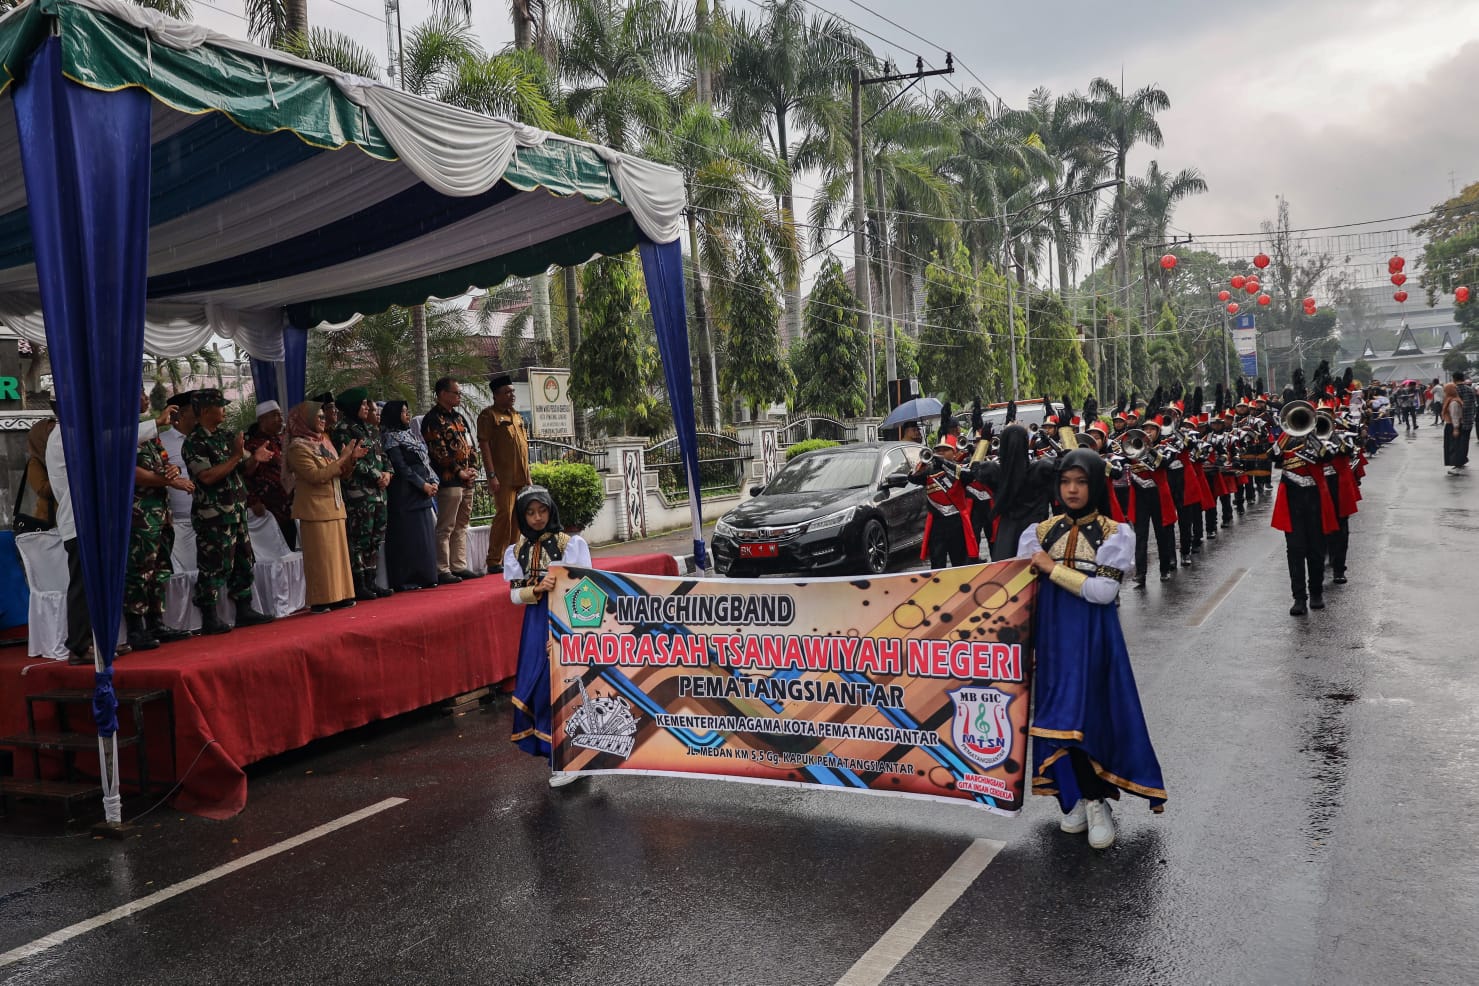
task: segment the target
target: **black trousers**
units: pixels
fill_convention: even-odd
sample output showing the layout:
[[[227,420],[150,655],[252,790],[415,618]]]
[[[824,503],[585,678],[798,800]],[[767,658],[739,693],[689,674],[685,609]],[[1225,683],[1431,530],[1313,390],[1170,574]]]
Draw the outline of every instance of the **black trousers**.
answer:
[[[1129,499],[1130,489],[1128,484],[1123,485],[1112,485],[1113,493],[1119,503],[1122,515],[1129,519],[1130,513],[1130,503]]]
[[[93,636],[88,603],[82,573],[77,538],[64,541],[63,546],[67,556],[69,578],[67,592],[67,628],[66,645],[70,653],[78,656],[85,654],[93,643]]]
[[[1162,524],[1160,495],[1157,489],[1136,488],[1137,515],[1134,522],[1136,537],[1136,572],[1141,577],[1147,576],[1148,544],[1150,534],[1153,529],[1158,551],[1159,569],[1162,574],[1175,570],[1174,546],[1175,524]]]
[[[1233,515],[1233,500],[1234,494],[1230,493],[1225,493],[1220,496],[1221,510],[1221,519],[1224,526],[1231,523]]]
[[[1169,483],[1171,488],[1173,499],[1178,509],[1177,527],[1179,531],[1180,555],[1185,556],[1190,555],[1195,538],[1193,530],[1193,519],[1197,511],[1187,507],[1185,500],[1187,484],[1184,468],[1168,470]]]
[[[1287,561],[1292,595],[1297,600],[1305,600],[1312,596],[1322,596],[1326,543],[1322,527],[1319,489],[1315,487],[1303,487],[1289,482],[1285,482],[1292,531],[1285,534]]]
[[[931,569],[936,569],[971,564],[977,560],[969,557],[960,516],[946,516],[934,515],[931,519],[931,524],[928,541],[928,556]]]
[[[1100,778],[1093,768],[1088,756],[1084,751],[1074,748],[1069,750],[1069,757],[1082,797],[1088,801],[1103,800],[1117,796],[1117,788]]]
[[[1349,541],[1349,517],[1339,517],[1340,509],[1339,476],[1327,476],[1326,478],[1331,497],[1337,509],[1338,528],[1335,532],[1325,535],[1328,562],[1333,575],[1344,575],[1347,565],[1347,553]]]
[[[977,537],[978,553],[989,559],[990,555],[991,534],[991,501],[971,498],[971,521]]]

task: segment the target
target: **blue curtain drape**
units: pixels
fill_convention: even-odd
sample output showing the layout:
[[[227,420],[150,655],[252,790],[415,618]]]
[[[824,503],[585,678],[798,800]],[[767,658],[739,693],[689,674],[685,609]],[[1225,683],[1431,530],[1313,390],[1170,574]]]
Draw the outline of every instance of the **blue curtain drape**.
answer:
[[[285,412],[305,400],[306,384],[307,341],[308,328],[294,324],[287,324],[283,328],[284,340],[285,385],[287,392],[287,403],[283,408]]]
[[[665,244],[642,243],[639,247],[673,419],[687,478],[693,527],[695,561],[700,571],[708,568],[703,529],[698,462],[698,445],[693,393],[690,350],[686,319],[681,240]]]
[[[149,234],[151,97],[141,90],[95,91],[65,80],[61,72],[60,39],[51,38],[42,45],[13,97],[41,298],[65,451],[82,568],[95,640],[105,670],[97,675],[94,709],[100,735],[111,736],[118,729],[111,668],[122,608],[137,450]]]
[[[255,401],[259,403],[270,400],[277,400],[281,406],[278,388],[277,369],[277,363],[250,357],[250,367],[254,385]]]

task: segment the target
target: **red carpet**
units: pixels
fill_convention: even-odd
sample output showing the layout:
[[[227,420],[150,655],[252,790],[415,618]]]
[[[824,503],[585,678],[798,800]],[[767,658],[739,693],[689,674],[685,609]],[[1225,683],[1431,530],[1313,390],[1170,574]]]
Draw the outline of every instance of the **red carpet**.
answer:
[[[496,576],[407,594],[323,615],[303,614],[221,636],[197,638],[120,658],[115,665],[116,688],[169,688],[173,697],[177,738],[176,765],[170,770],[167,726],[162,709],[146,721],[153,777],[181,776],[201,756],[173,801],[176,809],[214,818],[227,818],[243,810],[248,792],[243,766],[345,730],[422,707],[515,676],[522,614],[508,599],[507,583]],[[7,652],[0,655],[0,736],[26,730],[24,695],[58,687],[91,687],[92,670]],[[597,567],[640,574],[677,575],[677,565],[671,555],[640,555],[596,560]],[[134,750],[120,750],[125,781],[134,774]],[[30,771],[30,751],[16,750],[17,773]],[[95,772],[96,755],[79,754],[78,763]],[[70,728],[91,730],[90,724],[73,722]],[[125,713],[122,729],[132,732]]]

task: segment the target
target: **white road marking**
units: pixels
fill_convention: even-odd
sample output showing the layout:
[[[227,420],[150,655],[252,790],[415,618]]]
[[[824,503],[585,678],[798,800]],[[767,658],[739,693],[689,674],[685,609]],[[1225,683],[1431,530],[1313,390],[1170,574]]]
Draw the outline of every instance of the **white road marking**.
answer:
[[[1197,627],[1203,624],[1217,609],[1247,575],[1249,570],[1245,568],[1236,568],[1219,588],[1202,606],[1195,614],[1192,620],[1187,623],[1187,627]]]
[[[952,865],[839,980],[837,986],[878,986],[962,895],[1004,846],[1004,842],[977,838]]]
[[[271,857],[295,848],[406,802],[406,798],[392,797],[341,817],[283,841],[256,851],[158,891],[42,937],[0,955],[0,968],[19,962],[115,921],[135,915],[153,906]]]

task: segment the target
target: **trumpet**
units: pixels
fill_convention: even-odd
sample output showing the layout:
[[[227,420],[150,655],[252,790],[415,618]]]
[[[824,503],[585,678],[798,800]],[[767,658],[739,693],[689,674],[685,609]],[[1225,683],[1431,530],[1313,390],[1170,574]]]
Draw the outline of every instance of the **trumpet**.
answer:
[[[1286,404],[1280,411],[1280,424],[1283,431],[1292,437],[1303,437],[1316,431],[1318,424],[1318,416],[1314,407],[1306,401],[1296,400]]]
[[[1328,440],[1336,429],[1335,419],[1326,412],[1322,411],[1317,413],[1314,429],[1315,436],[1322,441]]]
[[[926,447],[920,454],[920,463],[931,468],[938,464],[948,473],[958,476],[960,471],[960,465],[952,460],[944,459],[936,455],[932,449]]]

